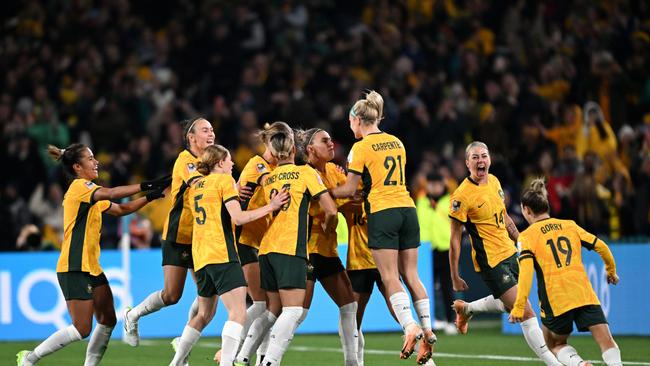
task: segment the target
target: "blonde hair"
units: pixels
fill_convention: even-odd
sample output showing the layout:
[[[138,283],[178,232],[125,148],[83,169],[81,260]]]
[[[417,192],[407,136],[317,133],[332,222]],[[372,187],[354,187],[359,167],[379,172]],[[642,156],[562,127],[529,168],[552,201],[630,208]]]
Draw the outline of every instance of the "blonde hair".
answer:
[[[470,150],[475,147],[480,147],[485,149],[489,152],[488,146],[484,143],[479,141],[474,141],[467,145],[467,146],[465,150],[465,159],[468,160]]]
[[[221,145],[211,145],[206,148],[201,156],[200,161],[197,166],[197,171],[203,175],[208,175],[214,168],[218,163],[222,161],[228,156],[229,152],[226,148]]]
[[[350,110],[350,115],[353,117],[357,117],[366,125],[370,125],[378,123],[383,117],[383,111],[384,101],[382,97],[378,92],[372,90],[365,94],[365,98],[357,101]]]
[[[550,207],[549,205],[547,189],[546,190],[544,179],[542,178],[537,178],[532,181],[527,189],[522,193],[521,200],[522,205],[531,209],[535,215],[540,214],[547,213]]]
[[[293,132],[289,132],[281,130],[279,130],[268,136],[268,141],[267,145],[271,153],[276,159],[281,160],[285,160],[289,158],[294,147],[294,139]]]
[[[263,129],[258,131],[258,136],[263,143],[268,146],[271,136],[279,132],[284,132],[285,134],[293,136],[293,131],[290,126],[286,123],[281,121],[277,121],[272,123],[265,123]]]

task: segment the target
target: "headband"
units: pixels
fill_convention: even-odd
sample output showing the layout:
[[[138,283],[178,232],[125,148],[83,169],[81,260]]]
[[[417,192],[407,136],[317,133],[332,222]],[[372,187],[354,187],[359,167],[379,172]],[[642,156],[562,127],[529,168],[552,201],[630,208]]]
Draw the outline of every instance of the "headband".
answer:
[[[186,135],[186,139],[187,137],[187,133],[188,135],[191,131],[193,127],[197,121],[202,119],[204,118],[196,118],[192,123],[188,129]]]
[[[310,139],[308,141],[307,146],[311,145],[312,142],[315,135],[316,134],[322,131],[325,131],[322,129],[318,128],[317,127],[310,137]]]
[[[357,117],[357,115],[354,111],[354,106],[353,106],[350,108],[349,115],[353,117]]]

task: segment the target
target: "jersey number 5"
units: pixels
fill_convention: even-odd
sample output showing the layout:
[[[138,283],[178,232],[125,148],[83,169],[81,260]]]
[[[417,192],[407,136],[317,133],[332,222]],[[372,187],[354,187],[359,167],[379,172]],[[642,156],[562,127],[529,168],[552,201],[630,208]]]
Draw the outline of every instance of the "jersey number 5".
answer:
[[[202,225],[205,223],[206,219],[206,212],[204,208],[200,206],[199,205],[199,200],[201,200],[203,196],[202,194],[201,194],[194,197],[194,206],[195,212],[202,216],[197,216],[195,219],[197,223],[197,224]]]
[[[390,156],[386,156],[384,163],[385,168],[388,169],[388,173],[384,181],[384,185],[389,186],[393,186],[398,184],[396,180],[391,180],[396,167],[399,167],[399,185],[404,185],[404,181],[402,163],[401,155],[397,155],[397,158]]]
[[[557,268],[562,268],[563,264],[560,259],[558,251],[566,256],[564,266],[569,266],[571,261],[572,250],[570,240],[563,236],[559,236],[557,240],[557,247],[552,239],[548,239],[546,244],[550,246]]]

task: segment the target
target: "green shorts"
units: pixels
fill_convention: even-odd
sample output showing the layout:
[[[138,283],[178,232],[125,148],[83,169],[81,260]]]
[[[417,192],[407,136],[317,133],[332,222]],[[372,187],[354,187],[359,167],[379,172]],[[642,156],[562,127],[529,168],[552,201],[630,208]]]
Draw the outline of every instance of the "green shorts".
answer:
[[[403,207],[399,208],[390,208],[374,213],[368,215],[368,247],[372,249],[389,249],[402,250],[416,248],[420,246],[420,230],[417,216],[416,209],[411,207]]]
[[[484,282],[490,290],[494,298],[499,298],[508,290],[517,284],[519,273],[519,267],[516,253],[510,257],[500,262],[493,268],[479,272],[480,275]]]
[[[558,316],[553,317],[549,316],[543,317],[541,320],[543,325],[545,326],[553,332],[560,335],[566,335],[572,333],[574,321],[579,332],[584,332],[589,331],[590,326],[601,324],[607,324],[607,321],[600,305],[587,305],[570,310]]]
[[[266,290],[275,292],[281,289],[291,289],[293,288],[306,289],[307,273],[307,259],[300,257],[277,253],[268,253],[259,257],[261,283],[261,287]]]
[[[241,266],[238,262],[231,262],[219,264],[209,264],[195,272],[197,281],[197,285],[198,295],[202,297],[211,297],[215,295],[221,296],[222,294],[239,287],[245,287],[247,286]]]
[[[178,244],[174,242],[169,242],[163,239],[162,244],[162,249],[163,257],[162,264],[163,266],[168,265],[187,268],[194,268],[193,264],[192,249],[191,245],[183,244]]]
[[[332,275],[346,271],[339,257],[327,257],[317,254],[310,254],[309,261],[313,268],[312,280],[321,280]]]
[[[255,263],[259,261],[258,256],[258,249],[247,245],[238,243],[237,246],[238,255],[240,260],[241,266],[252,263]]]
[[[379,289],[382,285],[381,277],[378,270],[376,268],[372,269],[352,270],[346,271],[350,279],[353,290],[357,293],[372,293],[375,283]]]
[[[73,271],[75,272],[65,272],[57,273],[58,281],[66,301],[73,300],[91,300],[92,298],[94,288],[103,285],[108,285],[108,281],[104,273],[99,274],[98,276],[94,276],[87,272]]]

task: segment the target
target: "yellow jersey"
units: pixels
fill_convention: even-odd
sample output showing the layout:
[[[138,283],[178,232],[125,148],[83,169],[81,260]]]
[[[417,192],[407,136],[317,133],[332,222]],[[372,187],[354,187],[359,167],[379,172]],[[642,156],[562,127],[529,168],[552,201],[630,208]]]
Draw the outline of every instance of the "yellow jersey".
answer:
[[[516,248],[508,234],[505,223],[506,210],[504,201],[505,197],[499,181],[495,176],[489,174],[487,184],[479,185],[469,177],[464,180],[451,196],[449,214],[451,218],[463,223],[469,235],[472,246],[472,258],[475,270],[479,272],[493,267],[516,253]]]
[[[361,176],[363,184],[363,189],[366,194],[366,213],[372,214],[385,209],[404,207],[416,207],[406,187],[406,174],[405,170],[406,162],[406,151],[401,141],[395,136],[382,132],[370,134],[354,144],[348,156],[348,171]]]
[[[66,192],[63,200],[64,220],[64,238],[56,269],[59,273],[76,271],[87,272],[94,276],[100,275],[103,271],[99,263],[100,251],[100,236],[102,224],[102,213],[111,208],[111,202],[107,200],[93,201],[93,194],[101,187],[86,179],[75,179],[71,184]]]
[[[197,166],[200,159],[195,156],[188,150],[183,150],[176,159],[173,169],[171,188],[170,194],[172,198],[173,202],[166,221],[163,228],[162,240],[172,243],[191,245],[192,241],[192,205],[186,193],[189,186],[189,178],[194,175],[198,174]]]
[[[592,250],[598,245],[606,245],[595,236],[587,232],[571,220],[563,220],[551,218],[537,221],[531,225],[519,235],[518,240],[521,246],[520,263],[532,258],[537,276],[541,316],[558,316],[570,310],[587,305],[599,305],[600,303],[590,283],[582,261],[581,247]],[[526,300],[517,296],[517,304],[525,306]],[[527,280],[532,281],[532,275]]]
[[[200,269],[209,264],[219,264],[239,261],[236,247],[234,228],[225,204],[229,201],[238,199],[238,193],[236,189],[235,182],[231,175],[227,174],[211,173],[210,175],[193,180],[188,191],[188,196],[193,206],[193,226],[192,253],[195,271]]]
[[[322,225],[324,214],[318,202],[313,202],[310,208],[311,223],[311,227],[308,244],[308,250],[309,254],[315,253],[327,257],[338,257],[338,249],[337,236],[336,232],[326,233],[323,230]],[[319,175],[326,188],[331,189],[336,187],[345,183],[346,178],[344,173],[338,168],[336,164],[328,162],[325,167],[325,173],[315,170]],[[348,202],[350,199],[337,199],[335,202],[338,207]]]
[[[368,245],[368,232],[367,217],[363,211],[357,213],[347,212],[344,214],[348,228],[348,247],[346,269],[349,270],[360,270],[377,268]]]
[[[263,186],[265,197],[268,201],[272,195],[285,189],[289,191],[290,197],[287,203],[279,210],[274,213],[271,223],[261,242],[259,254],[278,253],[308,258],[307,249],[309,230],[309,210],[311,201],[327,191],[318,173],[310,166],[297,166],[293,164],[283,164],[274,169],[272,173],[263,178]]]
[[[263,176],[271,172],[274,167],[261,156],[257,155],[248,161],[240,175],[239,182],[240,186],[249,186],[253,191],[253,197],[241,202],[242,210],[251,210],[263,207],[266,203],[263,190],[261,187],[261,180]],[[259,249],[260,243],[269,225],[271,219],[270,214],[266,216],[237,228],[238,234],[238,243],[253,247]]]

